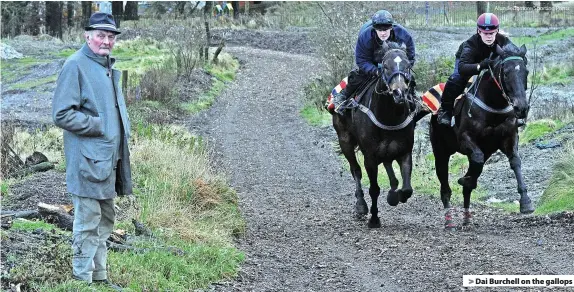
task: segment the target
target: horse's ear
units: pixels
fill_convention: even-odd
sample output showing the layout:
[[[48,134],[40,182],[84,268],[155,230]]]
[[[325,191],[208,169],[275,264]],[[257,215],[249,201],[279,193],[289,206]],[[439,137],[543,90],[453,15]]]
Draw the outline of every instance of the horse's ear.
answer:
[[[504,51],[497,43],[496,48],[496,53],[500,56],[502,56],[504,53]]]
[[[384,41],[382,45],[382,49],[384,53],[385,52],[388,51],[389,47],[388,43],[386,42],[388,41]]]
[[[407,48],[405,43],[402,43],[401,45],[401,49],[406,50]]]
[[[520,48],[519,54],[523,57],[525,57],[525,56],[527,52],[526,46],[523,44]]]

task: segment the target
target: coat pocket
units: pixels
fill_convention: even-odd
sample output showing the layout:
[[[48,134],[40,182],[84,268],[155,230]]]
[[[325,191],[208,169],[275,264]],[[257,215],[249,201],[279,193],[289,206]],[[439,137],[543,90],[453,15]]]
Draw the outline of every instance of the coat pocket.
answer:
[[[79,166],[80,174],[89,181],[94,182],[102,182],[109,178],[113,169],[112,159],[114,151],[114,147],[113,143],[105,142],[101,141],[89,142],[84,141],[83,143],[80,143],[81,160]]]

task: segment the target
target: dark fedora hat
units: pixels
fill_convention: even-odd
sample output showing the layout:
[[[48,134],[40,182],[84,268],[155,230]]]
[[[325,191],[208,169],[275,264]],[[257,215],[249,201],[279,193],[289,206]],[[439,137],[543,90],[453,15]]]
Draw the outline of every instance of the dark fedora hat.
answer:
[[[93,30],[101,30],[113,32],[117,34],[122,33],[117,29],[115,21],[112,15],[107,13],[100,12],[96,12],[90,17],[89,22],[89,26],[86,26],[85,29],[86,31]]]

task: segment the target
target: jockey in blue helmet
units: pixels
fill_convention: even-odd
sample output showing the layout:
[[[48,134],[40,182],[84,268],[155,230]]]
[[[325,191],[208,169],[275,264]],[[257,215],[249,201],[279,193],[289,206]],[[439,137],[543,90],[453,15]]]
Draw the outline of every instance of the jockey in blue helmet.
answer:
[[[395,22],[391,14],[385,10],[379,10],[365,23],[361,27],[355,49],[355,59],[358,69],[351,70],[346,87],[340,94],[336,94],[333,101],[337,112],[341,103],[352,96],[359,86],[371,78],[379,75],[378,63],[382,62],[382,55],[376,53],[381,49],[383,42],[388,41],[394,42],[406,46],[407,56],[412,66],[415,62],[415,48],[413,40],[411,36],[405,28]],[[410,83],[411,88],[410,93],[414,95],[414,89],[415,83],[413,78]]]

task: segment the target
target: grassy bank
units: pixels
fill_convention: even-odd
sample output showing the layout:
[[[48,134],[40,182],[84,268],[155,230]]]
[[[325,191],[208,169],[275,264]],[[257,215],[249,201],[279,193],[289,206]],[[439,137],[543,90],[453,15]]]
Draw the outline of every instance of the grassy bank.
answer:
[[[225,174],[215,171],[210,159],[209,152],[201,137],[193,136],[184,128],[170,125],[169,120],[160,126],[148,118],[154,113],[174,115],[173,104],[165,104],[163,99],[149,99],[146,92],[142,92],[141,100],[131,100],[128,107],[132,124],[132,137],[130,143],[135,200],[119,197],[116,202],[120,209],[115,228],[126,230],[129,235],[128,243],[140,251],[110,252],[108,259],[110,280],[133,291],[187,291],[205,288],[211,283],[235,276],[244,257],[243,253],[233,247],[234,238],[245,231],[245,223],[238,209],[236,192],[228,186]],[[71,279],[71,260],[70,233],[63,233],[61,242],[42,242],[43,250],[30,250],[25,254],[10,255],[9,261],[17,265],[3,280],[17,281],[30,291],[89,291],[92,287]],[[162,46],[142,40],[137,40],[117,46],[119,60],[126,59],[126,63],[119,62],[117,69],[130,71],[131,85],[136,84],[153,68],[168,68],[156,65],[170,62]],[[15,150],[24,157],[34,151],[42,152],[58,165],[60,171],[65,171],[61,129],[51,128],[46,131],[33,133],[20,131],[14,136]],[[206,98],[196,99],[197,104],[188,105],[195,112],[208,107],[228,82],[232,81],[239,66],[238,62],[226,53],[222,53],[217,63],[201,63],[202,69],[213,76],[211,88],[204,94]],[[41,229],[51,233],[54,226],[40,221],[14,223],[14,228],[3,232],[3,238],[13,232],[29,232]],[[148,226],[154,236],[136,236],[132,218]],[[2,181],[2,197],[7,198],[12,181]],[[108,291],[103,287],[97,287],[97,291]],[[142,46],[148,46],[147,50],[141,51]],[[176,108],[182,105],[176,100]]]
[[[574,188],[572,187],[574,184],[574,145],[571,144],[566,147],[566,151],[555,165],[553,169],[553,173],[548,188],[544,191],[536,211],[537,214],[545,214],[567,210],[570,211],[574,211]]]

